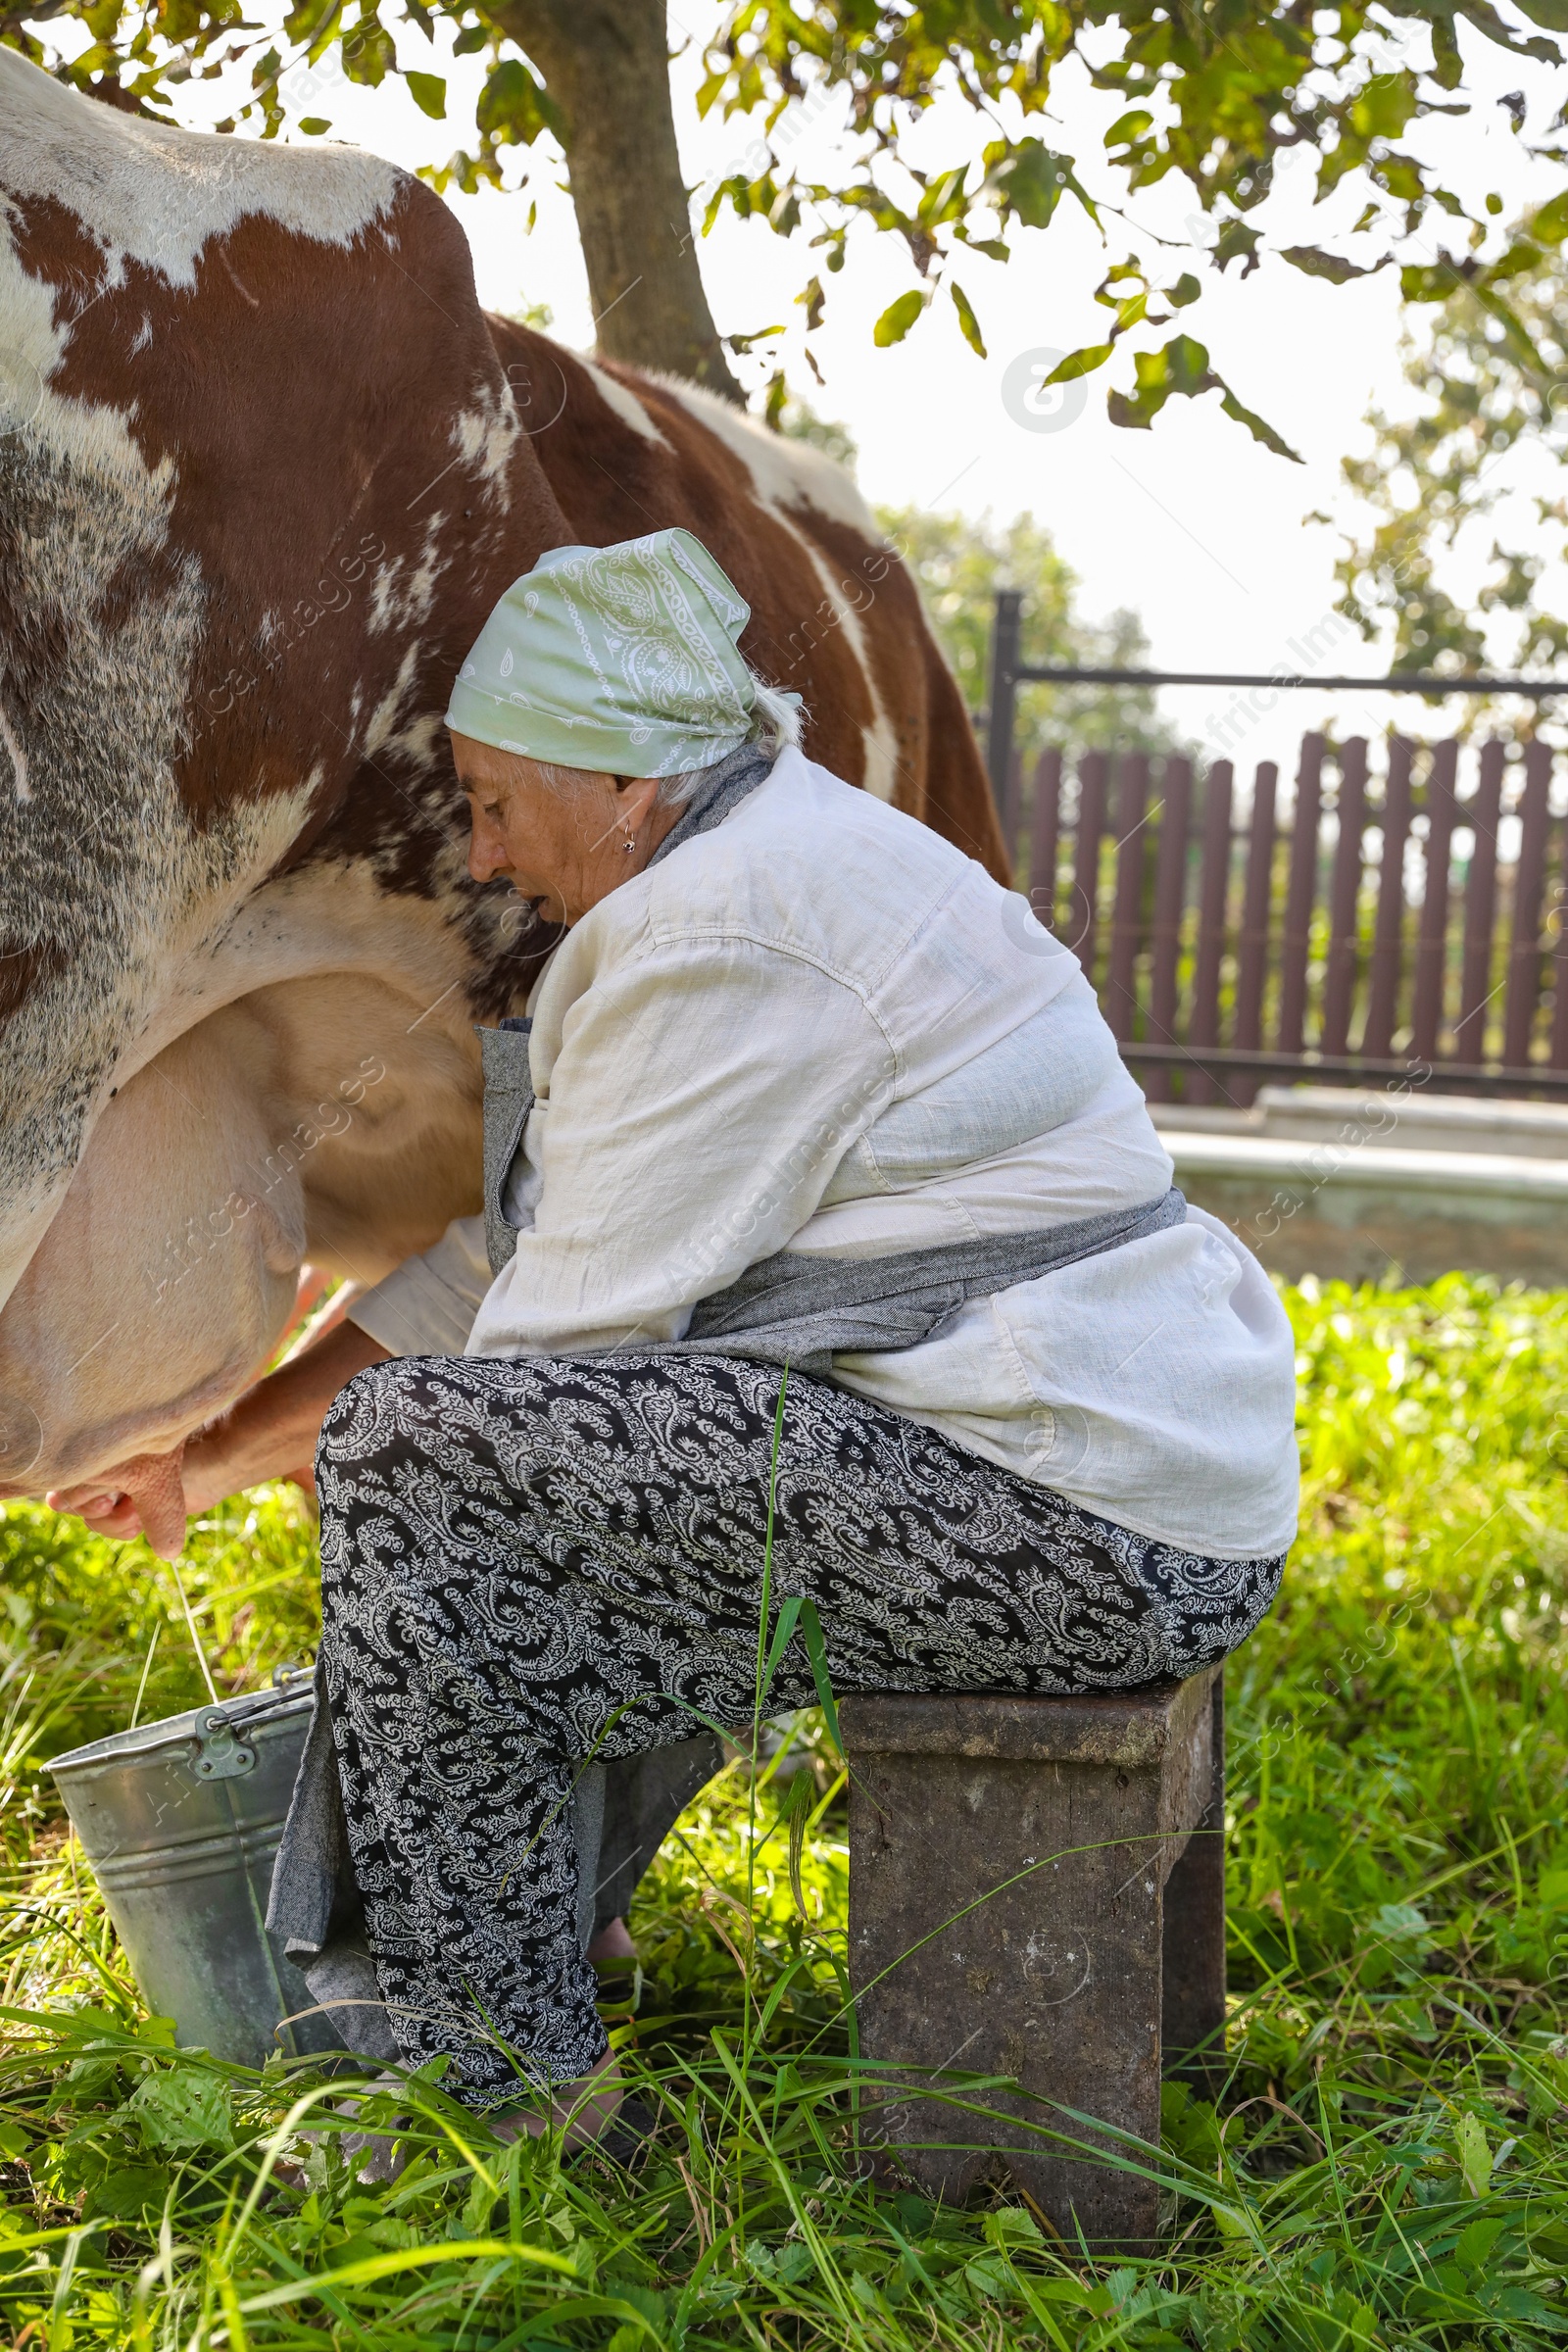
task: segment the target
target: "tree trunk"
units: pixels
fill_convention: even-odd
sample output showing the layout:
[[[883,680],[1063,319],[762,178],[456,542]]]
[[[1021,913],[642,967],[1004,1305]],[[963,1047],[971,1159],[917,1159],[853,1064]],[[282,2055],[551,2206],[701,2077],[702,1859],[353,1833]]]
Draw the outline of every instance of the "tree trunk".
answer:
[[[744,405],[713,323],[700,272],[677,148],[669,82],[665,0],[502,0],[485,12],[535,63],[565,119],[569,177],[595,316],[598,346],[610,358],[690,379]]]

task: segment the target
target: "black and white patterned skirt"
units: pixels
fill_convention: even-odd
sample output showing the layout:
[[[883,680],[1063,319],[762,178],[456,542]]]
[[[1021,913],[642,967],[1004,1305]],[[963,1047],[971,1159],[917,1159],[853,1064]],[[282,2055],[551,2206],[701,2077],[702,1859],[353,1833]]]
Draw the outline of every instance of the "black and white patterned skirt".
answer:
[[[623,1353],[579,1360],[400,1359],[358,1374],[328,1412],[316,1464],[322,1510],[323,1654],[353,1855],[377,1977],[408,2063],[450,2055],[449,2087],[477,2107],[586,2074],[607,2047],[578,1930],[570,1789],[587,1757],[627,1755],[685,1740],[700,1726],[749,1721],[754,1705],[779,1372],[734,1359]],[[1062,1693],[1125,1689],[1195,1672],[1221,1658],[1253,1629],[1277,1592],[1284,1560],[1200,1557],[1142,1538],[961,1450],[909,1419],[814,1378],[790,1375],[777,1456],[770,1601],[799,1595],[816,1604],[835,1691]],[[813,1702],[813,1678],[798,1633],[765,1698],[769,1712]]]

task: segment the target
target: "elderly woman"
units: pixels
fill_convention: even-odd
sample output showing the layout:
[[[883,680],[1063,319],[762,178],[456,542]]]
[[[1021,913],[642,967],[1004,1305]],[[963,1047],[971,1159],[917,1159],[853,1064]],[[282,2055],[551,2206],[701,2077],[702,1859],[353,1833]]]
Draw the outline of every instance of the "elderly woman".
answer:
[[[448,2086],[478,2108],[547,2083],[596,2131],[617,2096],[585,1948],[572,1797],[589,1758],[630,1758],[753,1715],[763,1605],[813,1603],[837,1692],[1116,1690],[1204,1668],[1248,1636],[1273,1598],[1296,1523],[1292,1336],[1268,1281],[1234,1236],[1172,1190],[1172,1169],[1074,956],[962,853],[805,757],[798,709],[752,675],[735,648],[749,612],[702,545],[678,529],[608,549],[557,549],[502,599],[457,681],[447,721],[472,822],[471,873],[507,877],[540,920],[564,927],[522,1021],[486,1035],[486,1211],[358,1301],[350,1347],[378,1356],[337,1395],[320,1431],[323,1672],[351,1862],[378,1984],[408,2062],[449,2053]],[[766,1696],[769,1709],[810,1703],[814,1674],[798,1629]]]

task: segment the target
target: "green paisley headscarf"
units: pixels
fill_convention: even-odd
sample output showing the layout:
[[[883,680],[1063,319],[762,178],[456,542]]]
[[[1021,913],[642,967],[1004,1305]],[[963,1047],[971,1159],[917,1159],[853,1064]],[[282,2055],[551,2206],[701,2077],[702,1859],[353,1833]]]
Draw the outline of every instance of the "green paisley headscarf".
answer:
[[[542,761],[621,775],[651,777],[710,766],[740,746],[753,730],[754,684],[735,647],[751,612],[715,561],[690,532],[673,527],[605,549],[571,546],[553,549],[508,590],[492,612],[456,680],[445,722],[458,733]]]

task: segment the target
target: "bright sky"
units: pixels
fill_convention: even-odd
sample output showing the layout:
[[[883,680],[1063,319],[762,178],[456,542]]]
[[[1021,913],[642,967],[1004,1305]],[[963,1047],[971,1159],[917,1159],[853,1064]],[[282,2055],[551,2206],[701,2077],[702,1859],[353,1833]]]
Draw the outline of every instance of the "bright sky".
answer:
[[[1351,513],[1338,479],[1341,456],[1367,443],[1361,420],[1370,403],[1408,408],[1398,365],[1399,307],[1394,271],[1337,289],[1272,260],[1247,282],[1200,268],[1204,298],[1182,317],[1245,404],[1262,413],[1304,460],[1298,466],[1270,455],[1221,415],[1215,398],[1172,402],[1147,434],[1109,426],[1101,375],[1031,412],[1019,389],[1060,354],[1103,336],[1106,315],[1090,297],[1105,267],[1134,244],[1123,224],[1107,222],[1107,245],[1067,199],[1049,232],[1018,231],[1007,266],[966,255],[960,274],[980,318],[990,358],[971,354],[944,295],[900,347],[876,350],[870,325],[913,276],[900,241],[866,231],[856,237],[812,345],[826,387],[813,386],[793,323],[782,347],[789,377],[823,415],[843,419],[859,446],[859,481],[874,500],[1006,515],[1032,509],[1080,575],[1086,613],[1129,604],[1143,615],[1156,666],[1267,672],[1278,664],[1376,674],[1382,660],[1333,617],[1335,531],[1302,521],[1311,509]],[[559,160],[542,146],[517,158],[526,193],[448,198],[470,238],[481,301],[502,310],[548,302],[559,336],[580,346],[593,341],[586,282]],[[1473,115],[1412,125],[1403,142],[1448,164],[1468,192],[1498,191],[1505,222],[1560,186],[1560,171],[1529,163],[1496,99],[1519,88],[1530,98],[1528,138],[1539,141],[1565,95],[1564,76],[1499,52],[1459,24]],[[285,83],[297,111],[328,117],[340,136],[412,166],[440,159],[469,123],[483,61],[443,61],[407,25],[398,34],[403,65],[448,73],[450,127],[423,119],[400,83],[368,92],[335,78],[314,94]],[[726,217],[701,247],[703,270],[720,331],[745,331],[802,318],[793,299],[816,267],[805,244]],[[687,179],[698,184],[740,166],[761,119],[699,122],[694,102],[702,39],[725,13],[717,0],[676,0],[670,14],[676,109]],[[1231,738],[1239,760],[1286,755],[1302,727],[1336,713],[1347,730],[1380,732],[1392,715],[1391,697],[1334,698],[1306,691]],[[1324,242],[1360,209],[1360,192],[1312,213],[1310,163],[1290,158],[1261,220],[1268,243]],[[1074,74],[1062,77],[1047,140],[1091,164],[1116,107]],[[976,153],[986,131],[955,101],[921,124],[916,158],[927,167]],[[773,134],[774,151],[808,173],[830,153],[839,118],[827,105],[802,119],[787,113]],[[1180,238],[1195,204],[1176,180],[1134,201],[1136,230]],[[1233,698],[1212,689],[1166,695],[1187,733],[1207,741]],[[234,100],[221,84],[188,84],[181,117],[194,126],[218,119]],[[1406,38],[1424,56],[1426,30],[1412,21]]]

